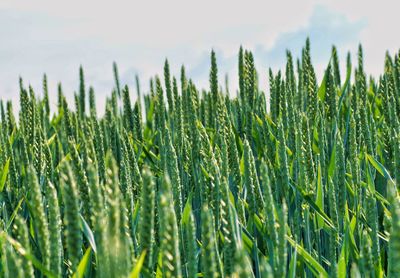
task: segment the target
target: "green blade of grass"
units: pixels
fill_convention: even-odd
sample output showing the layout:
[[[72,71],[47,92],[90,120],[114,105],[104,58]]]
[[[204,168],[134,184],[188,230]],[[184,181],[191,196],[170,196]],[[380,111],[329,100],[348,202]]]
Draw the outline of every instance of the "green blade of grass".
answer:
[[[0,191],[1,193],[4,189],[6,183],[7,177],[9,170],[10,158],[8,158],[4,166],[3,167],[1,176],[0,181]]]
[[[139,275],[141,271],[144,261],[146,254],[146,250],[144,250],[137,261],[136,264],[131,272],[129,276],[129,278],[139,278]]]
[[[72,278],[83,278],[88,266],[88,264],[90,260],[91,251],[92,249],[90,245],[86,250],[84,255],[81,260],[76,271],[73,275]]]
[[[286,238],[292,247],[296,249],[300,257],[307,265],[316,277],[329,277],[329,276],[325,269],[319,264],[317,260],[313,258],[311,254],[306,251],[302,246],[298,244],[290,237],[286,235]]]

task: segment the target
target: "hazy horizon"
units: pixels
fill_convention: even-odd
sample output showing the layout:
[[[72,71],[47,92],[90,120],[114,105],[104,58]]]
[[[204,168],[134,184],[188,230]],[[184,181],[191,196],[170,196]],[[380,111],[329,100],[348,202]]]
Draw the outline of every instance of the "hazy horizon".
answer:
[[[291,50],[294,56],[298,57],[307,37],[310,37],[312,58],[319,78],[328,62],[332,44],[337,45],[342,69],[344,67],[346,54],[350,51],[354,62],[358,43],[363,44],[366,73],[377,75],[382,72],[385,52],[393,53],[399,49],[400,39],[396,37],[396,12],[400,7],[397,1],[384,1],[373,5],[360,1],[324,1],[310,0],[298,2],[282,1],[278,3],[270,1],[248,1],[245,6],[239,1],[204,1],[200,3],[188,1],[149,2],[115,1],[111,3],[100,3],[93,1],[60,3],[48,0],[41,0],[34,3],[15,1],[0,4],[0,33],[3,42],[0,46],[0,99],[11,99],[17,104],[19,98],[18,79],[20,75],[26,84],[31,84],[38,95],[42,93],[42,77],[45,72],[48,78],[51,102],[55,104],[57,83],[61,82],[67,97],[71,99],[79,84],[79,66],[83,65],[87,86],[93,86],[98,96],[99,109],[104,109],[104,95],[109,95],[114,85],[112,67],[114,60],[118,65],[121,82],[134,88],[134,77],[138,73],[143,90],[147,90],[150,76],[162,75],[165,58],[169,60],[172,74],[179,75],[179,69],[184,63],[188,74],[200,87],[208,88],[209,56],[211,49],[216,50],[220,85],[225,85],[225,73],[229,76],[231,93],[237,89],[237,53],[240,45],[254,53],[261,88],[267,92],[268,68],[279,70],[285,67],[285,49]]]

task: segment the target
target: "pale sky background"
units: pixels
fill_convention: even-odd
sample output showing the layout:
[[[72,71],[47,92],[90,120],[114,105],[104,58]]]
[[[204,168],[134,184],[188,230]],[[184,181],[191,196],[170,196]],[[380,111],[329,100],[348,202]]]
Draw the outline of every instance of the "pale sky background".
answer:
[[[237,89],[237,53],[240,45],[254,52],[261,88],[267,92],[268,67],[279,70],[285,66],[285,50],[290,48],[297,57],[308,35],[311,40],[312,58],[320,77],[329,59],[332,44],[337,45],[343,68],[347,51],[351,51],[354,64],[357,45],[361,42],[364,48],[366,72],[376,75],[382,73],[384,56],[387,49],[392,54],[400,49],[400,1],[333,0],[277,1],[251,1],[219,0],[185,1],[176,0],[162,1],[130,1],[74,0],[64,1],[46,0],[24,1],[0,1],[0,99],[12,99],[17,106],[19,97],[18,78],[22,76],[26,85],[31,84],[38,95],[42,93],[41,81],[44,72],[48,74],[51,103],[56,103],[56,84],[62,82],[65,94],[72,100],[73,92],[78,90],[78,71],[80,63],[84,67],[87,85],[95,87],[99,108],[103,109],[105,96],[109,95],[114,85],[112,69],[112,62],[117,61],[122,84],[129,84],[133,89],[135,73],[140,75],[142,89],[147,90],[149,77],[158,74],[162,77],[164,59],[168,58],[173,74],[178,75],[180,66],[184,63],[188,74],[197,84],[208,88],[209,54],[212,48],[216,51],[219,70],[219,81],[223,86],[225,73],[229,74],[231,93]]]

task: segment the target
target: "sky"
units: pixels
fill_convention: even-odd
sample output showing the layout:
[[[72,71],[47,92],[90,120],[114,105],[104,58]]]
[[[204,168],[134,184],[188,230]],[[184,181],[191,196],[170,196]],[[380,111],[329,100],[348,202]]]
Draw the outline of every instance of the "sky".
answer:
[[[72,101],[73,93],[79,88],[79,65],[83,66],[87,85],[93,86],[96,92],[99,109],[103,109],[105,96],[109,95],[114,85],[112,67],[113,60],[118,64],[121,82],[134,88],[135,73],[139,75],[143,91],[148,88],[149,78],[157,74],[162,76],[164,60],[168,59],[173,74],[179,76],[180,65],[184,64],[190,77],[201,87],[208,88],[208,81],[211,49],[216,50],[220,85],[224,84],[225,74],[228,74],[230,91],[234,93],[237,88],[237,55],[240,45],[254,53],[261,89],[268,91],[268,67],[275,71],[284,68],[286,48],[298,57],[307,37],[311,39],[312,60],[316,67],[317,75],[321,76],[329,60],[332,44],[337,46],[343,70],[347,51],[351,52],[354,62],[359,42],[363,44],[366,73],[377,75],[382,72],[385,52],[395,53],[400,47],[400,37],[398,33],[400,1],[322,0],[282,1],[256,0],[239,1],[233,0],[205,0],[133,1],[72,0],[66,1],[40,0],[30,1],[15,0],[0,2],[0,99],[12,99],[17,106],[19,96],[18,81],[20,75],[26,85],[31,84],[37,94],[42,94],[42,77],[45,72],[48,76],[51,102],[55,105],[57,83],[61,82],[66,96]]]

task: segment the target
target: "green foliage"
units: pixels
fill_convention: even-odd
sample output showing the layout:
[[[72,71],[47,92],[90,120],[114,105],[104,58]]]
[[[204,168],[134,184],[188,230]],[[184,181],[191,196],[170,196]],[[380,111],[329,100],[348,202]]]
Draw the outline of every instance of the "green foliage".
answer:
[[[29,205],[32,215],[33,219],[32,223],[34,224],[35,228],[35,238],[38,243],[43,263],[46,268],[48,268],[50,263],[50,247],[49,236],[48,223],[47,218],[45,214],[44,204],[43,200],[40,186],[36,176],[33,167],[28,167],[27,179],[28,183],[27,186],[30,192],[30,200]]]
[[[146,256],[144,265],[151,273],[153,266],[153,256],[154,234],[154,228],[155,206],[155,184],[153,178],[149,169],[145,168],[142,173],[143,177],[143,183],[141,191],[141,197],[140,201],[141,205],[140,212],[139,228],[139,232],[140,248],[141,252],[146,251]]]
[[[171,192],[171,184],[167,174],[162,183],[162,187],[161,194],[159,198],[160,210],[160,229],[161,245],[160,250],[161,254],[162,266],[163,277],[182,277],[181,264],[181,260],[179,246],[179,235],[176,216],[173,206],[173,198]]]
[[[18,215],[15,217],[14,224],[14,231],[15,237],[24,249],[29,253],[31,252],[31,247],[30,245],[28,229],[26,223],[22,218],[22,217]],[[33,266],[31,262],[25,258],[20,259],[22,260],[21,264],[24,274],[30,277],[34,276],[34,271]],[[59,230],[57,230],[57,234],[60,235]]]
[[[62,229],[62,224],[59,205],[57,192],[54,186],[49,182],[46,186],[46,194],[48,202],[48,213],[49,229],[50,237],[49,235],[50,243],[50,255],[51,259],[50,264],[50,270],[57,276],[61,275],[62,271],[63,250],[62,237],[60,232]]]
[[[60,183],[64,207],[64,217],[63,221],[65,229],[65,239],[67,250],[66,256],[70,263],[70,268],[72,272],[75,272],[78,266],[80,259],[82,255],[82,236],[80,227],[79,206],[79,195],[77,187],[76,182],[73,176],[72,171],[69,165],[65,163],[62,167],[60,175],[61,181]]]

